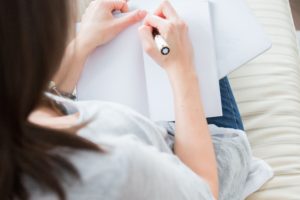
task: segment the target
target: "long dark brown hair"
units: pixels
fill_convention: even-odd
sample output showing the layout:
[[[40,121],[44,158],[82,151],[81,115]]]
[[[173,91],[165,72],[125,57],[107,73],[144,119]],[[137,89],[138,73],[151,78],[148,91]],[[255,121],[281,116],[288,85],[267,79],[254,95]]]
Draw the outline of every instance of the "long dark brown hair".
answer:
[[[24,182],[25,177],[34,181],[44,189],[56,193],[59,199],[66,199],[62,185],[62,181],[60,177],[67,173],[79,179],[79,175],[74,166],[63,157],[57,154],[49,153],[50,150],[56,147],[65,147],[73,149],[100,150],[96,145],[71,134],[43,128],[33,125],[28,122],[28,116],[40,103],[47,85],[51,78],[58,69],[62,59],[68,38],[72,14],[71,13],[70,4],[76,1],[62,0],[9,0],[1,2],[0,11],[0,104],[0,195],[1,200],[15,199],[28,200],[30,196],[29,191],[27,191]]]

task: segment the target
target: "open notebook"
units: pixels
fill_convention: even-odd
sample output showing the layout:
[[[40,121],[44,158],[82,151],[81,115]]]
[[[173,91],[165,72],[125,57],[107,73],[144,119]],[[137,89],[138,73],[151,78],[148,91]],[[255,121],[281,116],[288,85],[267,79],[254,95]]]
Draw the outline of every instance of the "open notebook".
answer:
[[[194,47],[195,59],[200,81],[200,85],[206,117],[222,116],[221,101],[219,91],[218,79],[220,79],[239,67],[261,54],[270,48],[272,44],[262,27],[255,18],[244,0],[170,0],[172,4],[180,15],[189,25],[190,35]],[[141,113],[155,120],[174,120],[173,101],[170,87],[166,75],[161,68],[146,55],[142,50],[137,31],[139,23],[130,27],[124,31],[115,39],[108,44],[97,49],[90,57],[87,62],[80,81],[77,88],[78,94],[78,98],[82,100],[102,100],[115,102],[127,105]],[[151,12],[158,7],[162,0],[129,0],[129,9],[141,8]]]
[[[256,19],[251,10],[247,5],[246,0],[209,0],[210,4],[212,23],[216,48],[217,66],[220,79],[244,64],[250,61],[260,55],[267,50],[271,48],[272,44],[271,41],[261,25]]]
[[[109,43],[97,49],[89,58],[87,62],[81,78],[77,87],[78,98],[81,100],[99,100],[110,101],[124,104],[147,116],[156,121],[163,120],[175,120],[171,88],[165,73],[148,55],[143,52],[137,30],[140,24],[138,23],[124,30],[119,36]],[[222,112],[215,53],[215,47],[212,30],[209,3],[205,0],[191,0],[187,1],[177,0],[173,0],[172,4],[175,8],[180,16],[185,20],[189,27],[190,36],[193,44],[195,55],[195,62],[199,77],[202,96],[206,117],[221,116]],[[131,0],[129,4],[130,8],[141,8],[153,12],[159,5],[162,0]]]

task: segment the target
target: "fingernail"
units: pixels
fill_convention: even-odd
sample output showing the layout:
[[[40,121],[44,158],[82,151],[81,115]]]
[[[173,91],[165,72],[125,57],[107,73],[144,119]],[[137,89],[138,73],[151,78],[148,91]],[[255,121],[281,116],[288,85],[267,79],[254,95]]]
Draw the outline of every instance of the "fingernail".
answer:
[[[139,10],[138,15],[141,17],[145,17],[147,15],[147,11],[145,10]]]

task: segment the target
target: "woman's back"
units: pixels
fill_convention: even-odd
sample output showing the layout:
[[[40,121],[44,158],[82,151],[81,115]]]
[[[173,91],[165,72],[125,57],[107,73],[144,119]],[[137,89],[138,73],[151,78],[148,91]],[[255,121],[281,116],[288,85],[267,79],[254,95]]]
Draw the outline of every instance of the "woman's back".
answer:
[[[81,177],[81,182],[73,179],[67,175],[63,175],[65,181],[64,186],[68,199],[77,200],[88,199],[127,200],[153,199],[194,200],[204,199],[206,200],[213,199],[211,192],[206,182],[204,181],[181,162],[172,152],[166,141],[171,139],[164,128],[158,126],[146,118],[126,107],[116,104],[104,102],[73,102],[51,95],[49,96],[64,103],[70,112],[79,112],[80,116],[78,122],[80,124],[88,121],[89,123],[78,132],[80,136],[93,142],[100,146],[104,151],[104,153],[93,152],[89,151],[76,151],[64,148],[62,149],[58,148],[52,151],[68,158],[77,169]],[[32,200],[41,200],[55,198],[54,194],[41,192],[38,186],[32,181],[28,181],[28,185],[29,189],[32,193]]]
[[[86,127],[79,131],[79,135],[100,145],[106,153],[98,153],[87,151],[73,151],[66,149],[56,149],[55,152],[65,156],[71,161],[81,174],[81,182],[66,177],[69,183],[64,183],[67,195],[72,199],[79,199],[137,200],[170,199],[175,200],[214,199],[206,181],[197,175],[173,154],[171,150],[175,139],[167,133],[166,129],[155,124],[148,119],[121,105],[103,102],[73,102],[51,95],[52,98],[64,103],[70,112],[80,112],[80,118],[78,123],[89,122]],[[239,199],[244,192],[245,185],[249,170],[249,163],[251,158],[250,151],[245,135],[233,130],[229,131],[210,125],[211,132],[218,156],[218,162],[221,167],[219,175],[223,185],[220,189],[220,199]],[[34,200],[41,200],[54,198],[53,194],[41,192],[32,182],[28,185]]]

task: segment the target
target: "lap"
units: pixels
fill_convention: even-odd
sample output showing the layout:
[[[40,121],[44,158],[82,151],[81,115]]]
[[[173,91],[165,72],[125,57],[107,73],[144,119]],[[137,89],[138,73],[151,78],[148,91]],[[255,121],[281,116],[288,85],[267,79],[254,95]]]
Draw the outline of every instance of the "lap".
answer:
[[[243,124],[242,121],[237,104],[236,103],[230,84],[227,77],[224,78],[219,81],[221,97],[222,102],[222,106],[223,116],[218,117],[208,118],[207,119],[208,124],[214,124],[219,127],[230,128],[242,130],[244,130]]]
[[[222,104],[222,108],[223,116],[218,117],[208,118],[207,119],[208,124],[213,124],[219,127],[236,129],[240,130],[244,130],[244,129],[242,121],[237,104],[236,103],[231,87],[227,77],[225,77],[219,81],[221,97]],[[174,122],[168,123],[170,122],[160,122],[160,124],[167,128],[169,134],[173,135],[174,133],[174,129],[172,129],[175,128]],[[172,127],[172,128],[168,128],[170,123]]]

